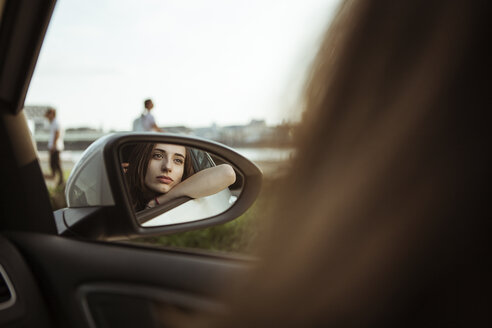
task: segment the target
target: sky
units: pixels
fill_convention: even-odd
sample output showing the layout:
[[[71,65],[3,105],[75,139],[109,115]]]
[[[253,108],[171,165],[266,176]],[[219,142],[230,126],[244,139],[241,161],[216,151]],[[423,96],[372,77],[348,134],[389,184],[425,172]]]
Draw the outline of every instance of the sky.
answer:
[[[338,4],[337,0],[86,0],[58,0],[34,73],[26,99],[25,105],[52,106],[56,108],[59,121],[66,128],[83,126],[111,130],[130,130],[133,120],[143,111],[143,101],[150,97],[155,105],[153,113],[159,126],[176,126],[201,127],[216,124],[220,126],[249,123],[252,119],[265,119],[268,125],[278,124],[285,120],[294,121],[300,117],[300,96],[310,64]]]

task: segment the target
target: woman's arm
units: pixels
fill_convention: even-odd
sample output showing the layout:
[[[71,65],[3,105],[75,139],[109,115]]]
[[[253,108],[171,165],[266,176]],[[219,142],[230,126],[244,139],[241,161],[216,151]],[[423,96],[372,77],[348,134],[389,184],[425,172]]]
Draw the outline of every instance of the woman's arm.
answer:
[[[169,200],[184,196],[195,198],[200,198],[214,194],[224,189],[235,182],[236,178],[235,172],[231,165],[227,164],[222,164],[217,166],[205,169],[196,173],[178,184],[167,193],[159,196],[157,198],[159,204],[163,204]],[[155,206],[155,201],[153,200],[149,202],[148,206],[153,207]]]

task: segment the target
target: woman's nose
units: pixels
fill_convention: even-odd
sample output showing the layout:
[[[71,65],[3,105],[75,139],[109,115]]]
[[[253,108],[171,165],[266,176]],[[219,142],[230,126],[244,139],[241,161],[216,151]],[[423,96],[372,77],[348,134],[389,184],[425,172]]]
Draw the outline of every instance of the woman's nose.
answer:
[[[162,162],[161,169],[163,171],[171,171],[171,165],[170,161],[169,161],[166,159],[165,158]]]

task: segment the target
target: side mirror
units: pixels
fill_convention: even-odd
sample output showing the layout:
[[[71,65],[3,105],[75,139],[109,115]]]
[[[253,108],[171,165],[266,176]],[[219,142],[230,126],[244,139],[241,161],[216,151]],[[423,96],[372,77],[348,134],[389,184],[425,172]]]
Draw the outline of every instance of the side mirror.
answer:
[[[89,147],[75,166],[67,182],[66,195],[68,207],[54,212],[59,234],[105,239],[121,239],[146,235],[161,235],[202,228],[227,222],[239,216],[251,206],[260,191],[262,176],[260,169],[252,162],[228,147],[218,143],[197,138],[167,134],[145,133],[120,133],[102,137]]]

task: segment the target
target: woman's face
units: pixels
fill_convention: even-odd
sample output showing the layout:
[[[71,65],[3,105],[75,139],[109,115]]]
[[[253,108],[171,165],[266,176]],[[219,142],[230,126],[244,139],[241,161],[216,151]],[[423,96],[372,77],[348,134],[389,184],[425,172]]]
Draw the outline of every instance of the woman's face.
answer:
[[[144,181],[147,188],[157,193],[166,193],[170,190],[182,180],[185,165],[186,154],[186,150],[184,146],[169,144],[156,144],[152,151]]]

